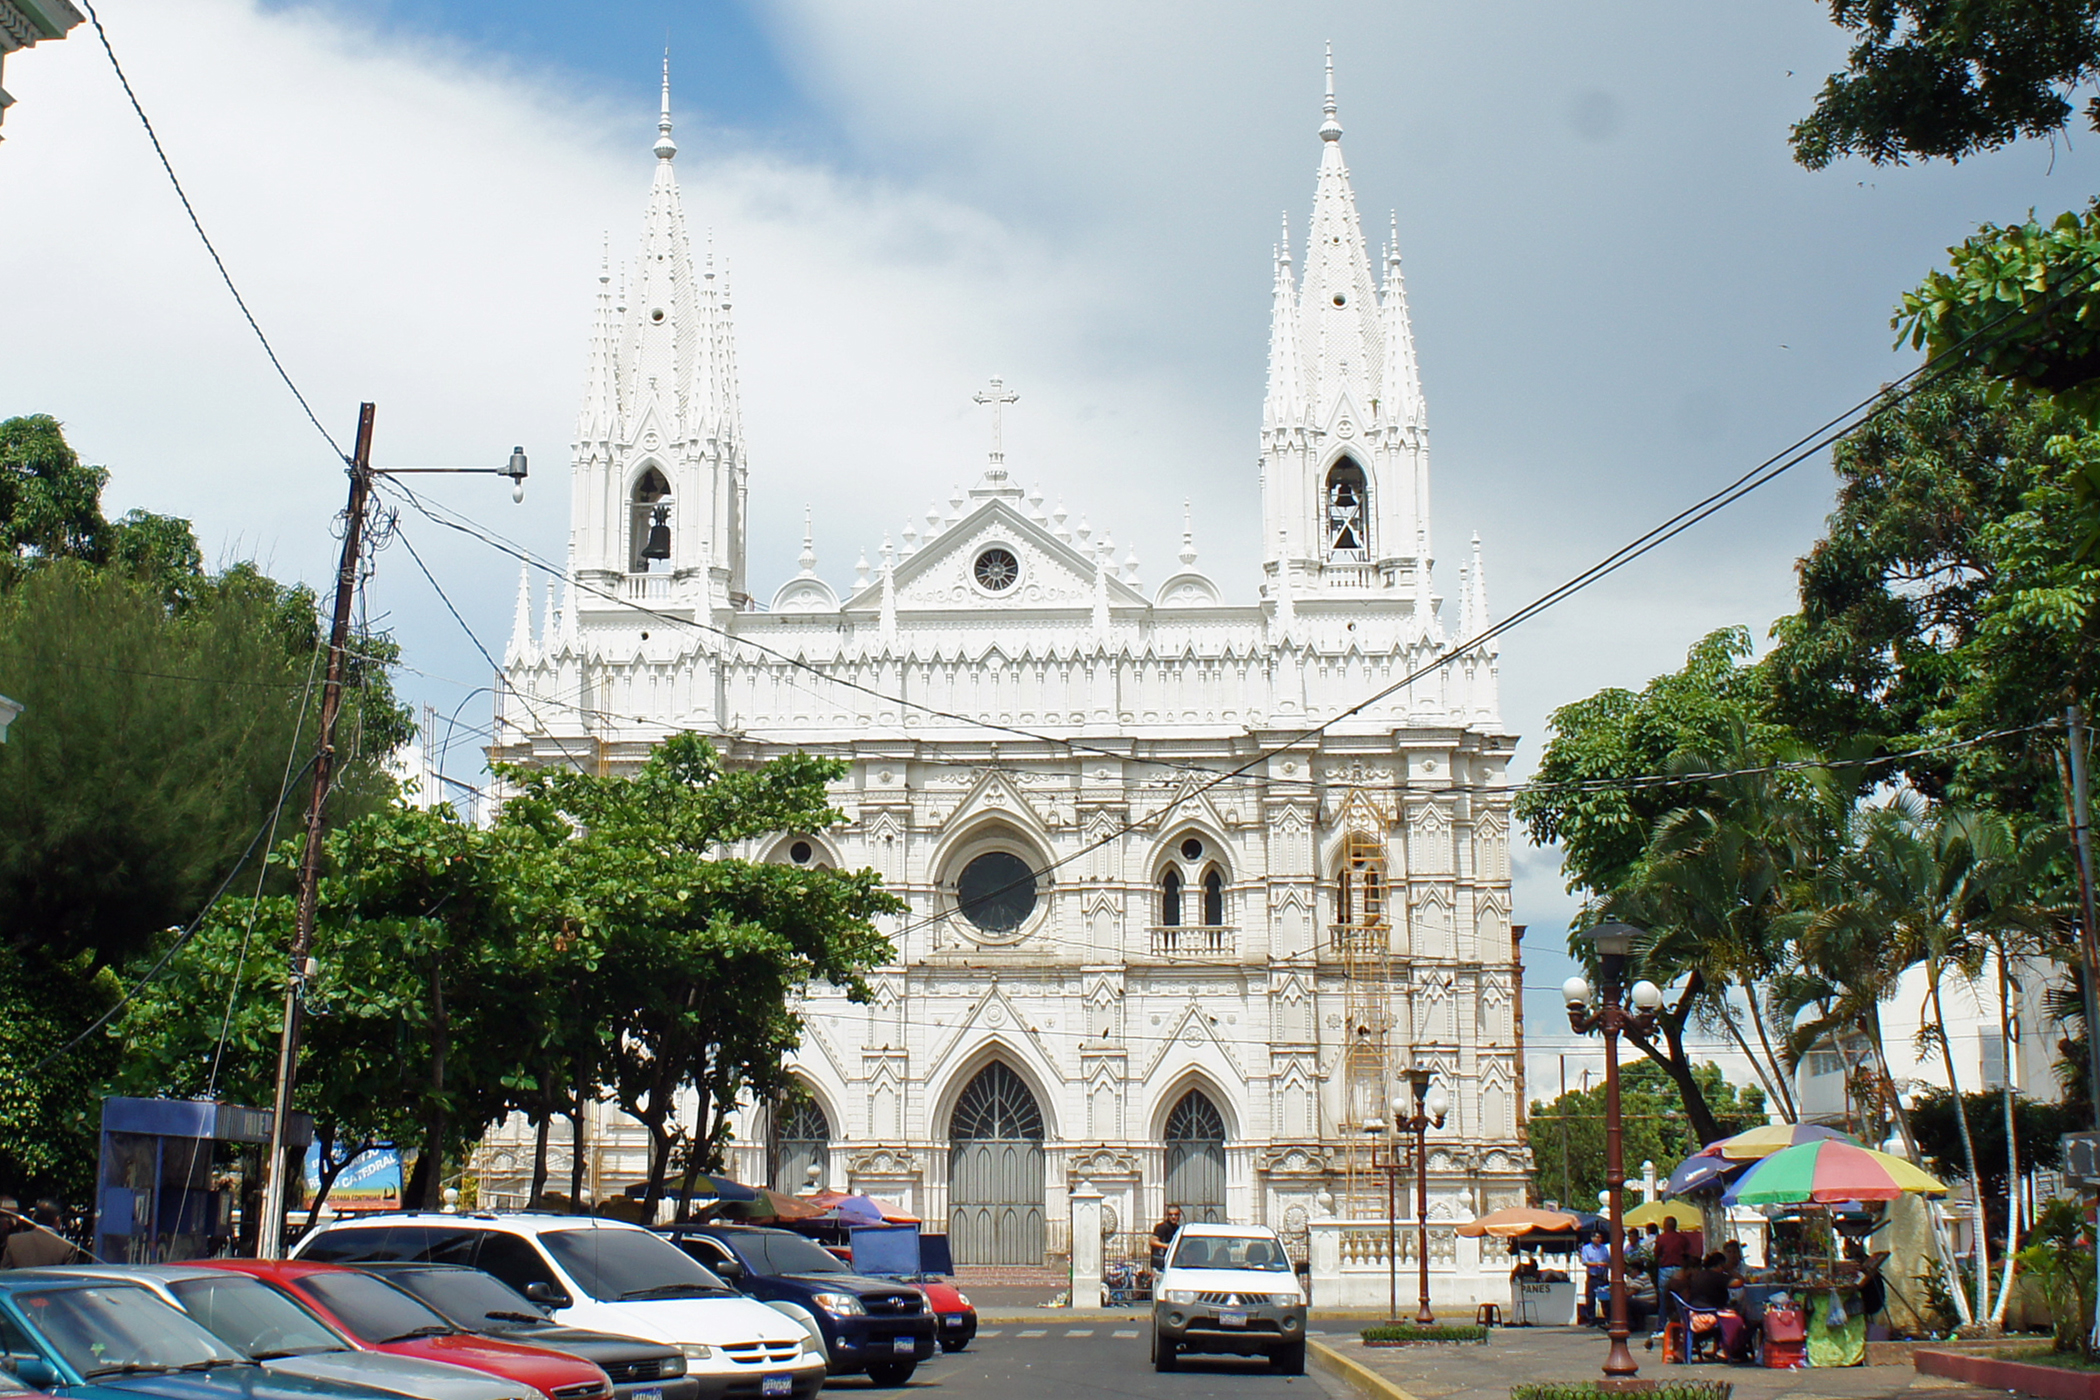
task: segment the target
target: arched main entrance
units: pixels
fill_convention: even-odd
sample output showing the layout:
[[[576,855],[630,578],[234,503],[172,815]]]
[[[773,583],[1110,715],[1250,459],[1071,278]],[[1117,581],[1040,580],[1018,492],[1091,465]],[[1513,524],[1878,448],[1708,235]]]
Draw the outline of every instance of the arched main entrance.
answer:
[[[1166,1145],[1165,1203],[1181,1205],[1185,1222],[1217,1222],[1226,1220],[1225,1126],[1219,1110],[1203,1092],[1192,1089],[1177,1102],[1169,1115],[1164,1136]]]
[[[950,1205],[950,1246],[956,1264],[1042,1264],[1045,1254],[1043,1117],[1036,1099],[1016,1072],[996,1061],[979,1073],[964,1089],[951,1118]]]
[[[822,1108],[812,1098],[804,1097],[794,1102],[778,1105],[773,1116],[769,1177],[773,1190],[791,1194],[802,1192],[811,1184],[807,1169],[814,1164],[822,1168],[828,1161],[829,1129],[828,1120]]]

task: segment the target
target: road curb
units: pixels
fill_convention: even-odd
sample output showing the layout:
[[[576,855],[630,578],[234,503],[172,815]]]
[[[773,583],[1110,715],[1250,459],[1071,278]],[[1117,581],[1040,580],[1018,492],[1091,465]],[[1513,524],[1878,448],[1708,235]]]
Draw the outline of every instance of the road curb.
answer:
[[[1317,1339],[1307,1338],[1308,1358],[1315,1368],[1335,1377],[1367,1400],[1416,1400],[1410,1393],[1374,1370]]]

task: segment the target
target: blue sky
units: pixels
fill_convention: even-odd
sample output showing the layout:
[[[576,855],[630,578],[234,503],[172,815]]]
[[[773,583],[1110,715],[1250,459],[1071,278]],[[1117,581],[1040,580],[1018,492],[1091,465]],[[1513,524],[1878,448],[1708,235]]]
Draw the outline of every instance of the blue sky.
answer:
[[[1258,541],[1254,456],[1265,361],[1271,247],[1281,213],[1302,231],[1317,165],[1321,45],[1334,40],[1346,154],[1374,241],[1396,212],[1432,424],[1436,537],[1447,562],[1481,532],[1493,611],[1504,614],[1904,371],[1887,319],[1896,299],[1976,223],[2082,206],[2100,180],[2085,143],[2029,144],[1953,167],[1798,169],[1784,139],[1845,47],[1815,0],[1695,7],[1667,0],[1171,4],[989,7],[948,0],[603,5],[106,0],[98,6],[200,210],[282,355],[339,436],[365,397],[379,402],[379,458],[394,465],[496,462],[522,441],[536,464],[526,504],[469,477],[432,488],[457,507],[557,557],[566,529],[565,460],[601,246],[632,247],[650,172],[659,59],[670,41],[685,207],[735,269],[752,483],[752,584],[762,596],[795,570],[805,506],[814,508],[819,570],[837,584],[921,503],[975,474],[985,427],[968,396],[996,372],[1021,392],[1006,433],[1015,472],[1140,551],[1156,583],[1194,498],[1198,548],[1229,598],[1252,598]],[[57,412],[83,453],[112,470],[110,502],[189,515],[213,558],[256,557],[280,576],[325,579],[341,478],[264,364],[189,231],[87,29],[12,59],[0,182],[9,333],[0,344],[0,413]],[[1531,761],[1552,709],[1607,685],[1640,686],[1715,626],[1764,627],[1791,605],[1793,567],[1829,509],[1830,477],[1819,461],[1506,639],[1504,705]],[[487,668],[400,549],[382,555],[369,602],[406,645],[414,700],[484,718]],[[517,574],[471,543],[408,519],[402,526],[485,645],[502,650]],[[1520,860],[1518,920],[1532,924],[1533,984],[1558,983],[1557,932],[1570,913],[1550,851]]]

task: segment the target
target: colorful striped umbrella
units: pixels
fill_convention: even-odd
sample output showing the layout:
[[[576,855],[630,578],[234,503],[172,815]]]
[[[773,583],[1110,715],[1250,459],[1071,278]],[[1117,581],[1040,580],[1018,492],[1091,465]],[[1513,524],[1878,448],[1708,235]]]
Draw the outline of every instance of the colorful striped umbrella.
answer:
[[[1787,1148],[1810,1142],[1830,1140],[1860,1146],[1858,1139],[1839,1130],[1812,1124],[1764,1124],[1705,1146],[1703,1152],[1717,1154],[1732,1161],[1759,1160]]]
[[[1843,1142],[1826,1140],[1802,1143],[1770,1155],[1743,1174],[1722,1198],[1732,1204],[1828,1203],[1893,1200],[1907,1194],[1943,1194],[1947,1186],[1903,1158]]]

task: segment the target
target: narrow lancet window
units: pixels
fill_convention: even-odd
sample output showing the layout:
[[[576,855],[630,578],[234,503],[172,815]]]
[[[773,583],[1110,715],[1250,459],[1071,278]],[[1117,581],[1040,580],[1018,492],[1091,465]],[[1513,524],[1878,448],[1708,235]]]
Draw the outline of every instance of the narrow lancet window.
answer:
[[[1183,882],[1179,870],[1169,866],[1160,880],[1160,923],[1162,927],[1177,927],[1181,925]]]

